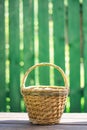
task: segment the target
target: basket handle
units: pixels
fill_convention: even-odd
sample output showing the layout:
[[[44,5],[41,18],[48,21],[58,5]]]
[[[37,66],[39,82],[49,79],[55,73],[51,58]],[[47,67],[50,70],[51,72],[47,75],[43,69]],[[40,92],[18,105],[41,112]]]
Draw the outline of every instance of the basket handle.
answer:
[[[37,67],[44,66],[51,66],[58,70],[61,74],[64,80],[65,87],[68,88],[68,84],[66,76],[63,70],[58,66],[54,64],[50,63],[39,63],[35,65],[34,65],[27,70],[23,78],[22,83],[22,88],[25,88],[25,84],[27,77],[31,71]]]

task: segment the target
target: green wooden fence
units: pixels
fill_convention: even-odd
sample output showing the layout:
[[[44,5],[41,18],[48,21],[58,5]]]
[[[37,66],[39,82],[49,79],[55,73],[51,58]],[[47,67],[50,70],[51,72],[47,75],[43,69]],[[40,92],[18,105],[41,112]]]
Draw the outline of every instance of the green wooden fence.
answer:
[[[24,74],[29,67],[39,62],[50,62],[60,66],[65,72],[68,78],[70,89],[70,93],[68,98],[65,112],[87,112],[87,54],[87,18],[86,13],[87,15],[87,10],[86,6],[87,4],[87,0],[47,0],[0,0],[0,111],[14,111],[16,112],[21,111],[25,111],[25,107],[23,99],[20,93],[20,88],[22,79]],[[63,85],[63,80],[61,76],[57,71],[52,68],[48,67],[40,67],[31,72],[27,80],[26,85],[39,84]]]

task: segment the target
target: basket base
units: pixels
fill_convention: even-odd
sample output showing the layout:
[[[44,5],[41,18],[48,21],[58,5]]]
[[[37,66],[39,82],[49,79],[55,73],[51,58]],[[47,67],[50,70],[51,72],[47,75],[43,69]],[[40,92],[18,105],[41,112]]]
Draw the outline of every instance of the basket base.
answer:
[[[55,120],[52,119],[48,120],[38,120],[29,118],[29,119],[32,124],[43,125],[48,125],[59,124],[60,120],[60,118]]]

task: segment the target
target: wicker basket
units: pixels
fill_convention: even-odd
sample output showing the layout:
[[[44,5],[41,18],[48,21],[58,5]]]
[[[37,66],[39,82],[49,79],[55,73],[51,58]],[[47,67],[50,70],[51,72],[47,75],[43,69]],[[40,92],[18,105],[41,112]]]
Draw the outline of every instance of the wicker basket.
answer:
[[[30,122],[32,122],[34,124],[55,124],[59,123],[60,120],[63,112],[64,110],[65,105],[67,96],[68,96],[69,88],[68,89],[67,79],[63,71],[60,67],[50,63],[39,63],[41,64],[37,64],[29,68],[25,74],[22,82],[22,86],[21,91],[24,98],[25,103],[29,118]],[[38,67],[43,66],[51,66],[57,69],[61,74],[64,80],[65,86],[40,86],[42,85],[38,86],[33,86],[25,87],[25,83],[28,75],[31,71],[37,67],[40,66]]]

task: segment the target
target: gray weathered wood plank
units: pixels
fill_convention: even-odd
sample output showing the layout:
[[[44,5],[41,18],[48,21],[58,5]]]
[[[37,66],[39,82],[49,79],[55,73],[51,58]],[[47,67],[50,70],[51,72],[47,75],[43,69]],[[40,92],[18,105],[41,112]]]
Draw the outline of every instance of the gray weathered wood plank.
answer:
[[[19,125],[23,125],[23,123],[26,127],[26,124],[31,125],[29,121],[29,119],[27,113],[0,113],[0,127],[2,123],[3,124],[7,124],[12,125],[12,124],[16,125],[14,124]],[[87,125],[87,113],[67,113],[69,114],[65,113],[62,115],[62,117],[59,125]]]
[[[87,130],[87,113],[65,113],[63,114],[61,119],[60,124],[56,125],[34,125],[31,123],[29,121],[27,113],[0,113],[0,130],[26,130],[24,129],[29,130],[45,130],[43,129],[48,130]]]

